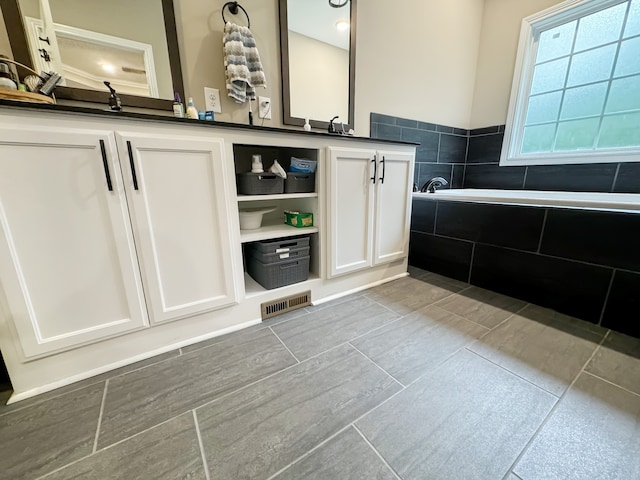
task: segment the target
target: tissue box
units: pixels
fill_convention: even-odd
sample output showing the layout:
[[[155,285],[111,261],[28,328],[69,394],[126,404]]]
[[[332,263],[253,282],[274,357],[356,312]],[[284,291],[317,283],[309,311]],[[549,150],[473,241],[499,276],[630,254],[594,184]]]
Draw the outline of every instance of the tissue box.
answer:
[[[310,227],[313,226],[313,214],[311,213],[294,212],[290,211],[285,211],[285,224],[298,228]]]

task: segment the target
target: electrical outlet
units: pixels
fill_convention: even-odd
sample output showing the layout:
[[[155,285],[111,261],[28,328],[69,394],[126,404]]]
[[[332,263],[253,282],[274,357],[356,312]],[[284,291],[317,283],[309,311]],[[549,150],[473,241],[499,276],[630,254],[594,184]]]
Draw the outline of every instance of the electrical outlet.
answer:
[[[212,111],[216,113],[221,113],[221,105],[220,101],[219,90],[214,88],[208,87],[204,87],[205,102],[205,106],[207,111]]]
[[[271,110],[272,107],[270,97],[264,97],[260,96],[258,97],[259,111],[259,118],[268,119],[272,119]]]

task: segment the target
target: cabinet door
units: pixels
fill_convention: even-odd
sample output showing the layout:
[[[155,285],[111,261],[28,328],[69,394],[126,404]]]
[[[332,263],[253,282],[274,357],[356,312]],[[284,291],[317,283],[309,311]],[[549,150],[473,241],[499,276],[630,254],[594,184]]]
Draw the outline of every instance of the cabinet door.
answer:
[[[117,159],[114,135],[109,133],[77,131],[71,129],[22,131],[6,129],[0,132],[0,281],[11,317],[24,353],[27,358],[65,349],[143,327],[147,324],[146,314],[120,169]]]
[[[373,266],[373,205],[374,193],[373,182],[375,166],[375,151],[362,149],[329,148],[330,168],[329,205],[329,272],[331,277]]]
[[[377,155],[378,159],[378,179],[376,183],[376,220],[375,249],[374,264],[386,263],[406,257],[408,253],[410,222],[410,213],[412,185],[413,155],[401,152],[379,151]]]
[[[143,278],[143,282],[152,324],[223,307],[237,302],[232,264],[230,217],[230,192],[226,181],[227,167],[223,152],[223,141],[218,139],[207,140],[178,136],[117,133],[123,169]]]

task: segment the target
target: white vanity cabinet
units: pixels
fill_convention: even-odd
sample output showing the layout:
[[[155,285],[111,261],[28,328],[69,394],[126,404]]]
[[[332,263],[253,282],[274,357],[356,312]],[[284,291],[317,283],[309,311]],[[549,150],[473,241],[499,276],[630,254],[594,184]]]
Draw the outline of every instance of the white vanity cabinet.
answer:
[[[408,246],[410,215],[410,196],[414,154],[404,152],[328,147],[329,167],[329,241],[328,270],[332,277],[404,258],[408,255]]]
[[[4,289],[6,316],[12,320],[25,357],[30,358],[142,328],[147,325],[147,318],[122,178],[113,133],[96,131],[56,131],[3,128],[0,132],[0,283]]]
[[[229,213],[231,209],[231,194],[225,181],[228,165],[224,158],[224,140],[195,137],[117,132],[117,138],[136,244],[151,323],[158,323],[230,305],[238,301],[234,284]]]
[[[227,171],[222,140],[131,132],[87,131],[75,128],[38,131],[4,129],[0,134],[0,282],[4,288],[8,310],[25,357],[30,358],[64,350],[149,326],[238,303],[231,256],[230,198],[226,180]]]

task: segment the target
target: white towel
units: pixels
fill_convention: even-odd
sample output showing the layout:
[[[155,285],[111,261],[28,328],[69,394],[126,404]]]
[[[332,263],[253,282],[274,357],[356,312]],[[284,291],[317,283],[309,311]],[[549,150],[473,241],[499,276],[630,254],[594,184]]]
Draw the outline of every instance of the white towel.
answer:
[[[227,22],[225,26],[223,40],[224,62],[228,95],[238,103],[244,103],[247,98],[252,99],[256,98],[255,87],[266,87],[266,79],[253,35],[250,30],[246,27]]]

